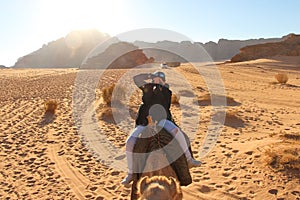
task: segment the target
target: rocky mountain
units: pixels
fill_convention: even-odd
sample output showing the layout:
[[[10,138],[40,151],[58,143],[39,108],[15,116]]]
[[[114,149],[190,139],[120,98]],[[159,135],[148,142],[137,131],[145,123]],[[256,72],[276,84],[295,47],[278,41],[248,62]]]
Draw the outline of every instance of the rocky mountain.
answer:
[[[200,42],[195,42],[193,43],[189,41],[178,42],[166,41],[160,41],[155,43],[151,43],[140,41],[133,42],[135,45],[139,47],[144,49],[145,54],[149,57],[153,57],[157,61],[162,62],[166,61],[183,62],[186,60],[199,62],[204,61],[208,61],[211,59],[215,61],[225,60],[229,60],[233,56],[239,52],[240,48],[250,45],[267,43],[272,42],[278,42],[283,40],[283,38],[276,38],[266,39],[260,38],[262,39],[238,40],[232,40],[220,39],[217,43],[213,42],[209,42],[204,44]],[[180,56],[173,53],[174,51],[179,52]],[[207,52],[210,57],[212,58],[207,57]]]
[[[276,56],[300,56],[300,35],[292,34],[290,34],[282,39],[284,40],[280,42],[274,42],[262,44],[248,46],[240,49],[240,52],[231,58],[231,62],[238,62],[252,60],[262,58],[266,58]]]
[[[79,67],[89,52],[98,44],[106,39],[111,38],[106,34],[102,33],[96,30],[87,30],[83,31],[76,31],[70,32],[67,36],[51,42],[42,46],[43,47],[34,52],[24,56],[18,59],[14,66],[20,68],[46,68],[75,67]]]
[[[5,69],[8,68],[3,65],[0,65],[0,69]]]
[[[77,68],[84,64],[84,68],[102,67],[106,64],[111,65],[108,67],[128,68],[129,66],[133,66],[139,63],[146,63],[154,60],[157,62],[185,62],[189,61],[196,62],[210,61],[211,59],[215,61],[230,60],[234,55],[238,54],[240,49],[250,45],[257,45],[267,43],[275,43],[280,42],[286,39],[287,37],[266,39],[236,40],[219,39],[218,43],[212,42],[205,43],[185,41],[180,42],[164,41],[159,41],[155,43],[150,43],[142,41],[136,41],[131,45],[128,43],[120,42],[118,38],[114,38],[115,42],[111,48],[107,48],[106,52],[98,52],[94,49],[99,43],[113,38],[96,30],[87,30],[85,31],[73,31],[66,36],[44,45],[39,49],[18,59],[14,66],[20,68],[58,68],[73,67]],[[120,58],[113,58],[115,59],[114,63],[106,63],[106,61],[111,59],[113,55],[119,55]],[[127,53],[129,48],[132,51],[123,56],[122,51]],[[125,60],[130,63],[125,64]],[[91,55],[91,50],[94,50]],[[133,57],[129,59],[130,55]]]
[[[85,64],[83,64],[81,68],[87,69],[88,68],[101,68],[116,68],[121,69],[132,68],[146,63],[150,63],[154,61],[154,59],[152,58],[148,59],[146,55],[143,52],[143,51],[136,46],[130,43],[126,42],[116,42],[118,43],[114,43],[109,46],[102,52],[86,60]]]

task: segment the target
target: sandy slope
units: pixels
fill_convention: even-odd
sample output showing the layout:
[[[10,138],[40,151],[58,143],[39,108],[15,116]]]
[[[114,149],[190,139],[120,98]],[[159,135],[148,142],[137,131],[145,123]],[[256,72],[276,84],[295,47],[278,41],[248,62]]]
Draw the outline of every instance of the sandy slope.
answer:
[[[12,70],[0,70],[0,115],[1,119],[0,130],[0,199],[129,199],[130,189],[124,188],[119,183],[125,175],[124,171],[112,167],[98,156],[103,141],[94,140],[92,145],[86,146],[87,142],[80,133],[81,127],[76,126],[74,119],[72,107],[72,98],[77,70],[72,69]],[[287,61],[285,57],[281,62],[266,59],[242,63],[218,65],[227,95],[235,99],[226,109],[234,114],[226,119],[222,133],[216,141],[216,145],[209,154],[201,159],[204,163],[201,167],[191,170],[194,183],[187,187],[183,187],[184,199],[300,199],[300,191],[299,180],[284,173],[276,172],[266,165],[266,156],[265,152],[285,139],[279,136],[284,133],[299,134],[300,130],[300,73],[299,69],[300,65],[297,59]],[[202,97],[207,93],[208,88],[203,79],[190,65],[185,64],[176,69],[177,74],[172,74],[169,69],[164,70],[169,76],[170,88],[181,96],[181,106],[172,105],[172,111],[176,120],[182,125],[187,133],[194,137],[192,147],[196,158],[200,157],[203,143],[213,112],[211,106],[203,104],[195,107],[185,105]],[[109,113],[103,101],[97,96],[96,101],[97,122],[110,142],[123,151],[127,133],[112,123],[109,119]],[[97,92],[104,86],[114,82],[122,76],[126,71],[122,70],[108,70],[102,78],[98,87]],[[53,97],[59,101],[59,107],[54,117],[44,115],[43,100]],[[289,85],[284,86],[270,83],[275,81],[274,76],[279,71],[286,71],[290,78]],[[140,96],[132,96],[130,105],[133,115],[136,111]],[[197,98],[182,84],[184,79],[176,76],[182,75],[190,82],[192,91]],[[200,112],[200,124],[194,126],[194,115]],[[211,74],[211,68],[207,66],[199,69]],[[124,156],[120,156],[111,160],[124,160]],[[127,124],[133,125],[133,118]],[[288,65],[288,70],[283,69],[284,65]]]

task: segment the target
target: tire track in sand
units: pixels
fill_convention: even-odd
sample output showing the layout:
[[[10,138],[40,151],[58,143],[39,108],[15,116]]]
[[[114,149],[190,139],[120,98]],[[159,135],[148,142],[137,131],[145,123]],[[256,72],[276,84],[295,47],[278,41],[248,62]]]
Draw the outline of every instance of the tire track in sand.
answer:
[[[58,144],[60,143],[56,143],[49,145],[48,152],[48,154],[50,158],[55,164],[54,164],[56,169],[60,175],[66,182],[72,191],[78,199],[86,199],[86,195],[91,193],[88,189],[88,188],[90,184],[90,180],[87,178],[78,170],[69,163],[65,156],[62,155],[58,155],[60,145]],[[99,188],[98,188],[95,195],[97,195],[97,194],[109,199],[113,198],[113,195],[106,191]],[[48,134],[51,138],[53,135],[54,130],[49,130]]]

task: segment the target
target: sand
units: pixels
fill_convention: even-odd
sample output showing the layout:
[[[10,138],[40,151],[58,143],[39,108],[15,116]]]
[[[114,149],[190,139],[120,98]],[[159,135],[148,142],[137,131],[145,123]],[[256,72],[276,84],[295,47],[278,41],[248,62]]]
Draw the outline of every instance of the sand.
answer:
[[[227,107],[227,117],[220,136],[213,142],[211,151],[205,156],[201,154],[203,143],[214,112],[211,105],[207,104],[202,98],[208,93],[208,88],[203,79],[190,64],[184,64],[174,70],[188,80],[195,96],[180,84],[178,77],[169,77],[170,86],[180,97],[181,103],[193,101],[195,106],[172,105],[172,112],[176,120],[183,126],[187,124],[187,128],[182,130],[193,136],[192,147],[195,157],[203,162],[202,167],[191,169],[193,183],[186,187],[182,187],[184,194],[184,199],[300,199],[300,180],[296,175],[272,168],[268,163],[268,152],[277,148],[289,146],[300,149],[299,140],[289,140],[282,136],[286,134],[296,135],[300,133],[300,64],[297,58],[289,59],[285,58],[263,59],[250,62],[219,64],[217,66],[226,90],[226,95],[232,98]],[[2,69],[0,73],[0,159],[0,199],[130,199],[130,189],[123,187],[120,183],[126,173],[109,165],[97,156],[102,141],[95,140],[91,146],[87,145],[86,138],[80,134],[80,128],[74,119],[72,103],[74,84],[78,70],[74,69]],[[104,131],[106,138],[123,152],[126,139],[128,132],[122,130],[111,121],[109,110],[99,95],[101,88],[117,81],[127,70],[107,70],[96,90],[96,101],[93,106],[96,110],[97,125]],[[44,101],[51,98],[58,100],[59,106],[54,116],[44,114]],[[128,131],[133,127],[133,118],[140,102],[138,94],[131,96],[130,108],[132,116],[129,120]],[[279,72],[286,72],[289,77],[288,85],[275,84],[275,75]],[[194,124],[193,117],[200,113],[200,123],[189,129]],[[210,73],[209,66],[202,66],[202,70]],[[163,69],[167,74],[173,69]],[[123,160],[122,154],[118,159]],[[195,104],[199,100],[200,106]],[[202,65],[196,62],[196,66]]]

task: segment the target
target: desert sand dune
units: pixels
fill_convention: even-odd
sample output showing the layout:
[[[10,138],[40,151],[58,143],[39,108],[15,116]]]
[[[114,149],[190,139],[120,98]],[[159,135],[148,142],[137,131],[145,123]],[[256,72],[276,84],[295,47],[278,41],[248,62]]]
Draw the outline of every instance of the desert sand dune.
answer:
[[[299,142],[298,138],[300,127],[300,70],[298,60],[286,62],[285,58],[280,61],[269,59],[237,63],[217,64],[226,92],[226,96],[238,103],[226,106],[225,124],[219,136],[207,138],[206,134],[211,122],[211,118],[215,112],[210,104],[197,105],[201,98],[210,92],[203,78],[190,64],[184,64],[176,69],[164,69],[167,74],[174,70],[181,78],[169,75],[170,86],[180,97],[180,105],[172,105],[172,112],[176,120],[192,138],[192,147],[195,157],[204,162],[201,167],[191,169],[193,183],[186,187],[182,187],[184,199],[282,199],[293,200],[300,199],[300,190],[299,177],[286,169],[272,168],[268,160],[273,151],[289,147],[294,147],[294,155],[299,157]],[[95,149],[91,149],[76,123],[72,106],[74,85],[78,69],[45,69],[41,70],[25,69],[0,70],[0,115],[1,119],[0,130],[0,199],[130,199],[130,189],[121,186],[120,182],[126,173],[109,165],[97,155],[97,148],[101,149],[101,142],[93,141]],[[125,150],[125,142],[128,132],[133,126],[133,119],[122,125],[128,127],[125,131],[102,115],[110,110],[100,97],[101,88],[116,82],[127,70],[107,70],[96,88],[96,102],[92,105],[96,111],[94,118],[106,137],[121,152]],[[54,116],[47,122],[44,113],[44,101],[51,98],[58,100],[58,107]],[[274,76],[279,72],[285,72],[289,75],[288,85],[275,84]],[[131,99],[130,106],[133,117],[137,110],[140,96],[135,92]],[[191,90],[181,83],[182,77],[189,81]],[[124,161],[125,157],[121,154],[111,160]],[[211,146],[207,152],[201,151],[204,143]],[[200,122],[195,126],[194,116],[198,114]],[[209,74],[211,69],[202,67],[203,73]],[[85,97],[78,94],[78,99],[85,102]],[[288,66],[287,70],[283,67],[285,62]]]

